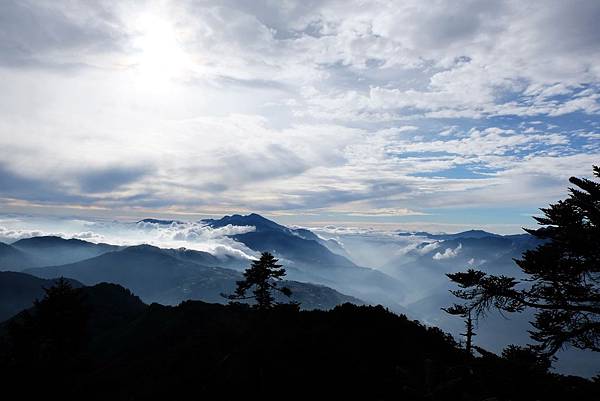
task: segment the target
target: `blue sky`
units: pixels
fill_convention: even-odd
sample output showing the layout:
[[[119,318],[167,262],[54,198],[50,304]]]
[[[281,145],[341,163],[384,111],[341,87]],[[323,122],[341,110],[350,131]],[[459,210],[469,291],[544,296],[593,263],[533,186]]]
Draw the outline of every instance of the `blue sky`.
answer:
[[[540,208],[565,196],[569,176],[590,176],[592,164],[600,164],[600,27],[600,3],[596,1],[356,1],[186,1],[52,2],[6,0],[0,4],[0,208],[5,213],[132,219],[152,215],[187,219],[238,212],[259,212],[291,224],[356,224],[448,230],[481,227],[501,232],[518,232]]]

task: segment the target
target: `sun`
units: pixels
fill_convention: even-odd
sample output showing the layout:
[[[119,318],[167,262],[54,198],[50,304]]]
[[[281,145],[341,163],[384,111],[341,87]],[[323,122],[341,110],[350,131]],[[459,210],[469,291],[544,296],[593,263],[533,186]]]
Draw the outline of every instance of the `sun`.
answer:
[[[190,67],[190,58],[183,48],[180,34],[170,21],[160,16],[149,14],[144,14],[137,19],[135,25],[136,36],[133,42],[134,51],[133,62],[136,80],[145,85],[156,87],[168,84],[174,79],[181,78]]]

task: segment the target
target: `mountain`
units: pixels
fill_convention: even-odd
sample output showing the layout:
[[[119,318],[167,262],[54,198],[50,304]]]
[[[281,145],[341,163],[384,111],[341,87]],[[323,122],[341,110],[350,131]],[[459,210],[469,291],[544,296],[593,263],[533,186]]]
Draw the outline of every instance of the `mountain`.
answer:
[[[501,237],[501,235],[496,234],[488,232],[481,230],[469,230],[467,231],[461,232],[453,234],[430,234],[427,238],[441,240],[466,239],[478,239],[492,237]]]
[[[534,248],[541,242],[531,235],[517,236],[490,235],[492,236],[468,237],[445,240],[422,242],[413,249],[394,258],[381,267],[383,271],[399,280],[407,290],[405,306],[411,316],[432,324],[440,325],[445,329],[457,334],[461,329],[440,309],[457,301],[448,291],[453,287],[445,274],[475,268],[491,274],[511,276],[521,278],[522,274],[513,260],[520,257],[525,250]],[[491,342],[484,344],[490,347]],[[520,342],[526,338],[519,338]]]
[[[172,307],[155,304],[146,307],[120,286],[102,284],[81,290],[90,314],[78,348],[70,347],[58,355],[47,351],[57,340],[49,329],[40,338],[17,318],[13,319],[15,327],[22,327],[9,337],[0,330],[0,355],[14,355],[0,361],[0,375],[3,379],[3,391],[6,395],[16,391],[25,399],[46,398],[100,400],[111,399],[156,400],[189,398],[190,393],[200,399],[309,399],[316,398],[359,400],[459,400],[471,401],[487,399],[536,400],[574,399],[585,401],[597,400],[600,395],[599,384],[579,378],[549,374],[526,359],[503,359],[481,349],[481,356],[469,357],[440,329],[427,327],[379,307],[368,307],[345,304],[330,311],[295,311],[288,308],[277,308],[266,313],[260,313],[243,305],[227,306],[191,301]],[[34,327],[48,325],[48,321],[37,321],[35,309],[29,322]],[[19,352],[18,344],[26,344],[25,352]]]
[[[150,301],[162,291],[167,288],[177,286],[187,278],[205,273],[210,268],[193,263],[180,261],[157,248],[149,245],[140,245],[126,248],[122,250],[110,252],[78,262],[56,266],[27,269],[26,272],[44,278],[61,276],[74,278],[87,285],[91,285],[101,282],[111,282],[125,286],[144,299]]]
[[[204,219],[202,222],[214,228],[220,228],[228,225],[237,226],[253,226],[257,232],[272,231],[285,231],[289,229],[256,213],[252,213],[248,215],[241,215],[237,214],[224,216],[220,219]]]
[[[333,253],[319,242],[319,238],[313,233],[305,229],[292,229],[276,223],[257,214],[253,213],[246,216],[239,215],[225,216],[218,220],[211,219],[203,220],[203,222],[213,228],[224,227],[228,225],[239,226],[253,226],[255,230],[247,233],[230,236],[237,241],[241,242],[253,250],[261,252],[266,251],[273,252],[278,256],[299,264],[309,265],[314,268],[327,267],[355,267],[357,266],[345,257]]]
[[[162,251],[182,261],[187,261],[207,266],[213,266],[224,267],[239,270],[243,270],[248,266],[250,262],[248,259],[244,259],[225,254],[216,256],[207,252],[194,250],[185,248],[179,248],[177,249],[162,249]]]
[[[254,227],[254,231],[230,236],[235,240],[258,252],[269,251],[280,259],[288,271],[288,277],[293,280],[316,283],[325,285],[343,293],[349,294],[374,304],[381,303],[398,312],[405,312],[400,303],[404,296],[405,290],[399,281],[379,271],[358,266],[342,255],[331,251],[317,235],[306,229],[301,228],[295,229],[286,227],[257,214],[253,213],[245,216],[237,214],[217,219],[209,219],[201,221],[213,228],[221,228],[229,225]]]
[[[140,220],[136,223],[149,223],[162,225],[183,224],[183,222],[178,220],[166,220],[151,218],[147,218]]]
[[[510,276],[519,279],[525,278],[513,259],[519,259],[524,251],[535,248],[543,242],[528,234],[503,236],[495,234],[482,236],[480,231],[473,236],[469,235],[458,238],[456,233],[451,240],[425,240],[415,248],[393,259],[382,267],[384,271],[401,281],[407,289],[407,302],[403,305],[411,316],[425,323],[439,327],[456,335],[464,332],[464,322],[459,318],[447,314],[440,309],[460,301],[448,291],[455,288],[445,274],[474,268],[491,274]],[[532,311],[526,311],[522,313],[501,315],[492,311],[484,319],[480,319],[475,340],[477,344],[498,353],[507,344],[526,344],[531,342],[527,331],[531,329]],[[597,373],[600,365],[600,354],[569,349],[561,352],[555,365],[560,371],[586,376],[592,376]]]
[[[82,299],[90,314],[88,328],[92,335],[96,333],[105,333],[106,331],[129,323],[140,316],[147,311],[147,306],[139,297],[135,295],[128,289],[116,284],[110,283],[100,283],[93,286],[83,287],[79,289],[82,294]]]
[[[426,232],[398,232],[397,235],[402,236],[409,236],[424,237],[428,239],[441,240],[447,240],[469,238],[477,238],[475,239],[490,237],[502,237],[501,235],[488,232],[481,230],[469,230],[467,231],[451,234],[442,233],[438,234],[434,234]]]
[[[462,237],[462,233],[450,235],[451,239],[429,241],[425,240],[411,250],[387,262],[381,269],[393,275],[400,275],[404,278],[410,278],[416,280],[422,280],[411,274],[430,273],[441,282],[446,280],[444,273],[475,266],[490,273],[515,275],[519,273],[514,264],[514,258],[519,258],[524,251],[534,248],[542,242],[529,234],[503,236],[495,234],[485,235],[483,231],[471,230],[466,236]]]
[[[72,263],[100,255],[104,253],[120,249],[120,246],[111,245],[102,243],[98,244],[85,241],[78,239],[66,239],[55,236],[42,236],[18,240],[10,246],[22,252],[28,258],[28,264],[22,264],[17,267],[21,270],[26,267],[34,267]]]
[[[91,285],[102,282],[111,282],[125,286],[141,297],[144,301],[175,305],[185,300],[198,299],[210,302],[226,302],[221,293],[234,293],[236,282],[243,277],[239,271],[213,266],[206,266],[199,262],[219,261],[214,256],[208,256],[202,252],[186,250],[161,249],[150,245],[139,245],[103,254],[99,256],[78,262],[64,265],[27,269],[26,272],[44,278],[61,276],[74,278],[87,285]],[[317,285],[287,281],[293,292],[292,300],[300,301],[304,308],[330,308],[344,302],[363,302],[355,298],[344,295],[332,289]]]
[[[96,285],[87,287],[73,280],[68,280],[73,288],[80,294],[82,302],[88,316],[87,334],[92,336],[132,321],[146,311],[147,307],[141,300],[127,289],[119,285],[108,283],[100,283]],[[6,330],[9,324],[22,321],[25,314],[32,313],[35,319],[35,308],[32,301],[43,299],[45,292],[40,288],[36,296],[32,297],[35,291],[38,291],[37,285],[42,283],[47,288],[53,285],[57,280],[43,280],[23,273],[5,272],[0,275],[0,287],[10,283],[14,286],[15,291],[28,292],[30,298],[19,311],[19,313],[13,313],[11,318],[0,323],[0,337],[6,335]],[[9,281],[5,273],[13,276]],[[23,299],[27,298],[23,295]]]
[[[34,263],[30,257],[24,252],[10,245],[0,242],[0,271],[7,270],[20,270],[27,267],[34,265]]]
[[[44,296],[44,292],[43,288],[51,287],[57,281],[54,279],[43,279],[24,273],[4,271],[0,273],[0,323],[24,309],[31,307],[34,300],[40,299]],[[71,284],[75,287],[80,287],[81,283],[71,280]]]

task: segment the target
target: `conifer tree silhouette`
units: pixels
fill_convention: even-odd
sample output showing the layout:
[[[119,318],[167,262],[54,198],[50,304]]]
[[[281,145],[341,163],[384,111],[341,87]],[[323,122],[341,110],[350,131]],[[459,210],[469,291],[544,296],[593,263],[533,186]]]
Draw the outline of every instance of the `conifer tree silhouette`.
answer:
[[[460,334],[461,336],[465,337],[465,349],[468,354],[472,356],[472,344],[473,346],[472,338],[477,335],[474,331],[474,320],[472,315],[472,311],[463,305],[458,305],[456,304],[451,307],[447,308],[441,308],[446,312],[452,315],[456,315],[464,318],[466,331]]]
[[[237,287],[235,293],[225,297],[231,300],[241,300],[254,299],[256,303],[255,307],[261,310],[271,309],[276,303],[273,296],[273,291],[278,291],[290,298],[292,293],[289,288],[277,286],[277,281],[281,281],[286,273],[285,269],[279,264],[277,259],[269,252],[263,252],[259,260],[253,261],[251,265],[244,273],[244,280],[236,281]],[[247,297],[246,292],[255,287],[252,291],[253,295]]]
[[[13,345],[13,353],[16,361],[38,367],[51,366],[55,371],[63,368],[69,363],[69,359],[79,351],[86,338],[88,313],[79,290],[73,288],[67,280],[60,278],[52,287],[44,288],[45,294],[43,299],[34,301],[33,308],[23,312],[20,318],[10,323],[8,329]]]
[[[514,345],[508,345],[502,352],[502,357],[516,365],[526,369],[532,372],[547,373],[551,366],[551,358],[549,357],[541,356],[534,350],[529,347],[526,347]]]
[[[543,241],[536,249],[526,251],[520,260],[514,260],[527,277],[525,286],[513,277],[489,275],[481,271],[470,269],[466,272],[447,274],[450,280],[458,284],[459,289],[451,291],[455,296],[466,301],[463,307],[474,312],[477,318],[493,308],[509,312],[520,312],[527,308],[537,310],[530,337],[537,342],[534,350],[547,356],[552,355],[568,344],[578,348],[600,352],[600,183],[587,179],[571,177],[570,182],[579,188],[571,188],[567,199],[541,209],[544,217],[534,217],[542,228],[524,230]],[[594,165],[593,172],[596,177],[600,177],[600,167]]]

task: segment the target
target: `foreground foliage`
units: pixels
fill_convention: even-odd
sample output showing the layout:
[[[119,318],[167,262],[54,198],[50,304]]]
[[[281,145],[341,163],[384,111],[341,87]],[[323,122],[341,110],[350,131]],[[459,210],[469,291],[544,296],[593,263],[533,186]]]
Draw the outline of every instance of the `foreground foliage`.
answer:
[[[235,293],[225,297],[231,300],[236,301],[253,300],[256,308],[263,311],[269,309],[278,304],[275,300],[273,293],[277,291],[289,298],[292,294],[291,290],[287,287],[278,287],[277,282],[282,281],[286,273],[285,269],[279,264],[277,259],[270,252],[262,252],[261,256],[259,259],[252,262],[250,267],[243,272],[244,279],[236,282],[237,286]],[[251,288],[253,295],[249,296],[246,294]]]
[[[456,305],[450,310],[468,310],[480,317],[493,308],[508,312],[520,312],[527,308],[537,310],[533,323],[534,330],[530,331],[531,338],[537,342],[534,349],[545,356],[551,356],[566,345],[598,352],[600,351],[600,183],[591,180],[572,177],[569,181],[578,188],[571,188],[569,197],[542,210],[544,217],[534,217],[542,227],[528,232],[544,242],[535,249],[526,251],[521,260],[515,261],[527,278],[523,283],[512,277],[490,275],[474,269],[447,275],[460,287],[452,293],[467,302],[462,305]],[[596,177],[600,177],[600,166],[592,168]]]
[[[324,399],[481,400],[485,399],[538,400],[564,399],[597,400],[600,396],[598,384],[579,378],[549,374],[527,351],[516,348],[507,350],[505,359],[479,349],[480,357],[470,357],[445,333],[394,314],[381,307],[342,305],[330,311],[300,311],[292,305],[279,305],[265,311],[240,304],[226,306],[189,300],[174,308],[155,304],[147,306],[125,289],[117,285],[100,284],[80,289],[63,289],[59,298],[72,300],[67,304],[45,299],[0,327],[0,375],[3,379],[3,394],[19,393],[20,399],[29,399],[35,396],[51,399],[119,400],[192,398],[197,399]],[[39,354],[65,330],[52,330],[54,324],[43,316],[63,316],[63,311],[86,311],[75,319],[56,318],[55,325],[69,327],[78,332],[74,347],[62,347],[60,353],[44,354],[43,368],[38,368]],[[47,325],[42,335],[34,335],[26,328]],[[19,353],[23,346],[32,350],[33,354]],[[82,319],[86,330],[80,331]]]

